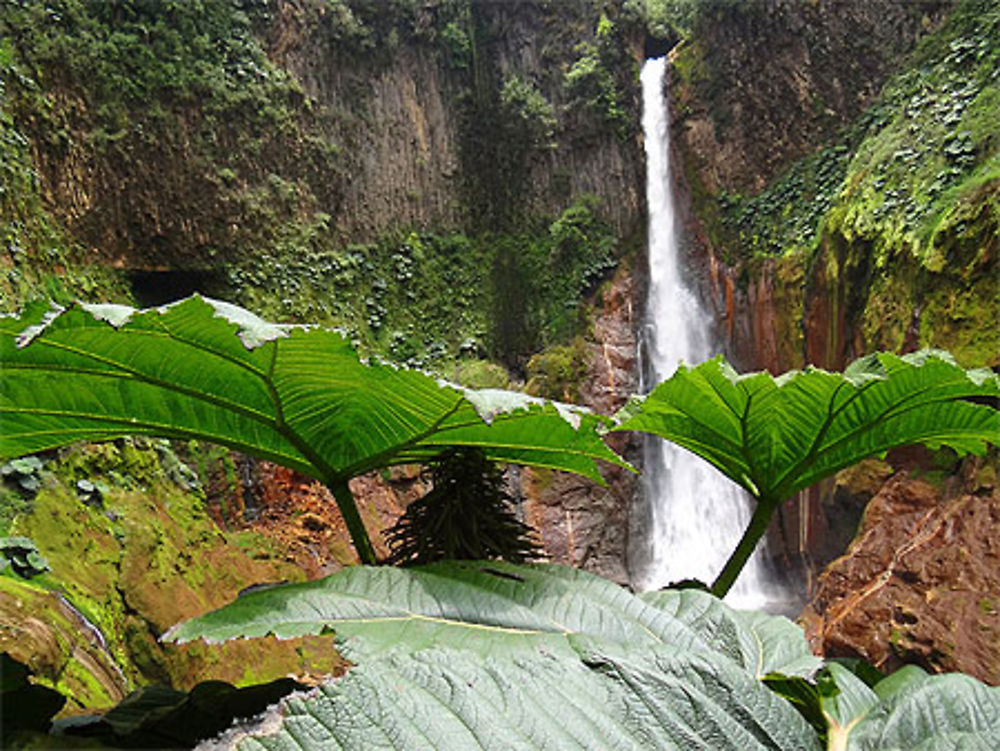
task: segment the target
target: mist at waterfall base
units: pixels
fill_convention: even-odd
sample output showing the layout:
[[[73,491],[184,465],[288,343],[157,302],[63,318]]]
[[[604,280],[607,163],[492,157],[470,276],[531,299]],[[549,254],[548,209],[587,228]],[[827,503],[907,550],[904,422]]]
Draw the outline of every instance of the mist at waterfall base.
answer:
[[[710,585],[739,541],[751,515],[749,496],[707,462],[662,439],[648,438],[644,446],[642,485],[629,562],[634,586],[639,591],[659,588],[684,579],[698,579]],[[646,320],[639,351],[643,393],[671,375],[682,361],[693,366],[717,353],[712,340],[713,322],[684,278],[670,178],[668,110],[665,91],[666,58],[646,60],[641,75],[643,95],[643,127],[647,164],[647,198],[649,217],[649,284]],[[725,601],[737,607],[762,608],[777,598],[777,588],[769,582],[759,549],[748,563]]]

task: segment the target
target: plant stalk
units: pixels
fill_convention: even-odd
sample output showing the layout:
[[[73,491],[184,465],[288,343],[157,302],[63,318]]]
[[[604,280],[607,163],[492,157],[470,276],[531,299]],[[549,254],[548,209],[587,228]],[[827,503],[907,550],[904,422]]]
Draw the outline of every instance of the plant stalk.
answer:
[[[326,484],[332,493],[346,525],[354,547],[362,564],[367,565],[377,565],[377,561],[371,541],[358,510],[357,504],[346,479],[337,479]]]
[[[764,534],[776,509],[780,506],[780,503],[767,499],[759,499],[750,521],[740,541],[711,587],[711,593],[722,599],[727,594],[733,585]]]

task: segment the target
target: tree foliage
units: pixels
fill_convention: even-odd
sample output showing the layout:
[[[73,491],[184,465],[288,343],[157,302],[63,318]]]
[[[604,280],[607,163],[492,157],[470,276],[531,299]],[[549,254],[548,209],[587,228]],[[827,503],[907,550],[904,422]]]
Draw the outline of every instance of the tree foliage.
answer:
[[[514,499],[508,491],[506,479],[501,467],[487,460],[480,450],[459,448],[448,451],[431,463],[429,473],[433,488],[422,497],[410,503],[396,524],[384,533],[392,552],[386,563],[408,565],[448,560],[471,560],[497,558],[517,563],[544,558],[531,527],[517,517]]]

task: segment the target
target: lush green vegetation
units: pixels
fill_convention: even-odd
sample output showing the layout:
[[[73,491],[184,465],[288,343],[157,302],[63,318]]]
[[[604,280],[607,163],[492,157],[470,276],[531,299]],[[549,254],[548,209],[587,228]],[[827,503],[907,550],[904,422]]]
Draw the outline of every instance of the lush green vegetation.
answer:
[[[611,60],[621,45],[615,25],[594,10],[594,65],[569,77],[572,102],[556,109],[532,78],[516,73],[495,81],[478,61],[487,31],[467,2],[440,2],[429,24],[414,2],[309,1],[296,11],[315,38],[336,45],[337,55],[363,54],[375,72],[405,43],[437,54],[456,77],[467,166],[466,227],[385,230],[367,243],[345,240],[337,221],[345,187],[358,169],[356,141],[365,128],[364,69],[346,71],[348,98],[323,106],[264,53],[274,23],[268,3],[241,2],[108,4],[61,0],[48,3],[10,3],[0,16],[4,169],[11,172],[0,218],[10,239],[4,308],[36,298],[132,301],[121,275],[89,261],[113,257],[139,269],[167,265],[199,276],[202,291],[234,300],[282,320],[309,320],[341,327],[363,348],[405,363],[449,369],[459,358],[488,357],[520,372],[531,354],[585,331],[580,302],[604,279],[624,252],[619,240],[602,219],[599,201],[589,196],[562,196],[563,211],[546,217],[523,204],[523,185],[533,158],[558,144],[560,118],[592,97],[601,109],[621,100]],[[86,254],[68,252],[78,242],[100,251]],[[44,206],[38,195],[42,185],[52,197]],[[93,166],[79,175],[81,160]],[[617,126],[625,112],[617,103]]]
[[[685,163],[700,219],[717,255],[740,270],[738,279],[745,292],[753,282],[773,283],[787,301],[781,316],[791,337],[816,309],[830,308],[826,340],[854,340],[866,351],[934,347],[949,350],[965,366],[996,365],[1000,351],[1000,329],[974,323],[995,318],[1000,291],[995,270],[1000,246],[1000,129],[997,124],[1000,10],[989,0],[960,0],[939,28],[925,35],[871,105],[851,123],[756,193],[709,192],[701,182],[693,159]],[[701,95],[711,120],[724,125],[725,114],[711,109],[720,80],[697,37],[690,38],[673,63],[681,112]],[[789,354],[802,352],[804,341],[789,346]],[[824,104],[817,98],[815,116],[821,119]],[[705,9],[725,6],[705,3]]]
[[[432,367],[476,388],[507,387],[509,374],[486,355],[521,372],[532,395],[575,402],[585,367],[583,299],[594,292],[623,254],[596,198],[565,194],[561,213],[539,217],[522,202],[530,167],[558,147],[566,121],[629,136],[633,127],[619,27],[630,10],[668,35],[685,31],[698,4],[690,0],[628,1],[621,19],[594,2],[592,31],[565,30],[558,44],[572,51],[565,65],[550,65],[561,89],[521,72],[494,79],[483,59],[488,29],[466,1],[423,7],[412,0],[306,0],[296,10],[342,51],[383,66],[405,41],[429,45],[464,83],[468,166],[467,210],[478,219],[464,228],[398,229],[359,244],[340,237],[334,214],[351,167],[343,139],[365,123],[356,101],[326,111],[265,56],[261,34],[272,8],[268,2],[106,2],[9,2],[0,14],[0,217],[5,249],[0,307],[9,310],[28,300],[129,299],[121,274],[87,262],[113,212],[98,193],[102,185],[131,216],[145,217],[151,205],[121,186],[149,180],[146,195],[167,196],[209,242],[169,245],[177,235],[136,234],[142,252],[212,271],[217,290],[272,318],[338,325],[346,336],[266,324],[233,307],[189,301],[164,313],[91,306],[43,319],[44,306],[3,323],[0,510],[0,591],[50,622],[73,624],[56,592],[111,638],[97,664],[178,684],[178,662],[150,634],[171,625],[149,614],[158,598],[190,600],[209,610],[198,551],[219,531],[204,510],[204,492],[169,443],[139,438],[32,455],[72,441],[136,434],[211,441],[291,465],[332,487],[364,561],[374,559],[366,525],[346,486],[349,477],[400,462],[435,461],[469,445],[481,471],[484,457],[569,469],[598,480],[595,458],[620,462],[598,439],[604,418],[552,403],[443,385],[420,373],[359,361],[351,347],[413,367]],[[818,669],[797,629],[782,619],[733,612],[702,592],[635,595],[579,571],[491,562],[408,569],[354,567],[324,581],[257,592],[173,631],[178,639],[334,632],[357,666],[349,675],[289,704],[269,738],[242,740],[245,748],[303,745],[303,726],[318,744],[366,748],[378,737],[399,747],[537,746],[900,749],[1000,744],[998,692],[959,676],[932,678],[909,669],[872,687],[837,662]],[[922,273],[951,274],[961,286],[977,285],[996,267],[998,16],[995,4],[971,2],[917,52],[915,64],[837,144],[800,163],[760,196],[719,196],[719,235],[754,259],[862,248],[878,271],[909,258]],[[962,370],[941,357],[883,355],[859,361],[845,372],[738,376],[721,360],[683,371],[618,417],[622,428],[659,434],[707,458],[755,495],[758,512],[714,590],[725,593],[778,505],[803,486],[890,446],[916,441],[975,452],[1000,438],[995,409],[965,399],[998,397],[996,376]],[[187,693],[145,691],[108,714],[101,733],[111,745],[192,743],[170,733],[182,726],[210,735],[255,704],[216,684]],[[59,703],[4,658],[3,707],[26,707],[23,727],[44,729]],[[303,576],[243,533],[232,556],[210,561],[220,571],[253,569],[261,580]],[[929,324],[937,330],[990,315],[986,304],[939,285],[929,288]],[[105,180],[78,204],[43,203],[43,188],[59,193],[59,174],[94,156]],[[45,679],[84,707],[114,703],[114,692],[74,664]],[[230,661],[233,683],[267,680],[258,658],[197,645],[194,661]],[[995,331],[957,342],[963,364],[996,358]],[[219,462],[233,485],[230,454],[195,448],[188,464]],[[468,473],[439,467],[440,485],[458,479],[468,496]],[[474,535],[492,535],[491,520],[465,514]],[[496,508],[506,504],[495,473],[488,477]],[[432,557],[457,556],[455,545],[433,546]],[[156,169],[183,160],[191,174]],[[31,537],[54,542],[39,556]],[[132,171],[149,157],[150,175]]]
[[[202,637],[217,642],[272,633],[289,636],[335,629],[340,647],[355,664],[346,676],[287,699],[265,723],[234,728],[223,740],[240,749],[323,748],[368,749],[374,741],[391,749],[684,748],[707,744],[713,749],[868,751],[891,749],[986,748],[1000,740],[1000,691],[961,675],[931,676],[911,666],[887,678],[858,662],[822,662],[812,655],[799,627],[781,617],[732,610],[706,593],[689,590],[634,594],[585,572],[552,565],[519,566],[497,561],[472,561],[406,569],[353,567],[320,581],[246,594],[225,608],[179,625],[166,638],[175,642]],[[237,709],[222,701],[233,689],[218,687],[206,697],[216,705],[211,723],[199,719],[196,687],[187,705],[175,692],[164,697],[148,691],[110,713],[100,738],[114,746],[158,731],[178,744],[178,728],[163,728],[161,717],[168,712],[178,725],[212,733]],[[23,671],[13,670],[8,692],[26,690]],[[58,697],[46,697],[48,714],[58,708]],[[44,727],[45,713],[39,711],[34,727]],[[281,695],[273,683],[263,692]],[[73,748],[73,734],[60,739]]]
[[[564,87],[573,100],[580,103],[596,112],[607,122],[615,126],[623,139],[632,134],[634,127],[622,102],[623,95],[618,84],[616,72],[629,68],[619,45],[612,43],[617,30],[615,24],[603,12],[595,28],[593,41],[584,41],[578,44],[574,50],[578,56],[566,72],[564,80]]]
[[[367,352],[377,352],[409,367],[431,367],[446,372],[455,361],[486,356],[520,369],[533,352],[562,342],[586,330],[585,301],[617,265],[619,251],[612,229],[601,219],[597,199],[584,194],[551,221],[541,218],[525,221],[522,231],[483,234],[411,232],[387,235],[377,242],[330,249],[324,237],[328,216],[286,246],[235,262],[228,271],[229,285],[241,291],[240,302],[269,316],[338,325]]]
[[[510,392],[472,391],[440,384],[424,373],[361,361],[342,334],[317,328],[303,329],[266,323],[241,308],[195,297],[164,310],[137,311],[123,306],[76,306],[53,318],[39,305],[22,317],[3,320],[0,356],[5,430],[0,442],[0,455],[15,457],[85,439],[104,440],[132,434],[203,440],[279,463],[324,482],[332,491],[362,562],[375,563],[375,553],[347,483],[351,477],[389,466],[430,460],[450,446],[479,447],[487,458],[572,471],[600,480],[594,459],[622,463],[597,436],[598,418],[582,409],[544,402]]]
[[[379,722],[337,722],[322,730],[353,748],[386,731],[407,738],[415,726],[446,748],[456,723],[469,725],[468,711],[489,698],[481,686],[497,682],[519,696],[514,705],[539,706],[526,737],[513,743],[529,748],[584,736],[587,745],[673,743],[710,733],[716,748],[817,748],[825,736],[833,748],[867,748],[865,738],[900,732],[923,743],[952,732],[990,739],[1000,728],[967,720],[971,713],[989,714],[998,697],[969,679],[941,680],[907,674],[877,695],[845,672],[811,680],[816,664],[800,636],[782,619],[733,614],[705,593],[656,593],[641,599],[607,582],[560,567],[519,568],[500,562],[459,565],[448,561],[431,569],[352,568],[320,582],[267,588],[172,631],[173,638],[225,640],[241,636],[302,636],[334,629],[357,669],[290,711],[310,723],[323,714],[351,716],[359,696],[390,682],[409,686],[403,695],[388,695]],[[268,324],[236,306],[193,298],[172,307],[141,312],[120,306],[78,306],[51,316],[41,306],[0,324],[0,413],[7,428],[0,438],[0,456],[14,458],[81,440],[104,440],[135,434],[210,441],[284,464],[329,485],[363,562],[375,563],[374,552],[346,481],[357,474],[399,463],[428,462],[469,447],[481,458],[574,471],[599,481],[595,459],[623,463],[600,439],[601,418],[579,409],[510,392],[460,390],[415,371],[360,361],[344,337],[331,331]],[[938,353],[909,356],[881,355],[859,360],[842,375],[819,371],[739,376],[720,359],[678,373],[619,415],[619,430],[644,430],[676,442],[705,458],[753,493],[759,505],[746,535],[713,588],[721,596],[734,581],[778,505],[800,489],[863,458],[913,441],[975,453],[1000,440],[996,408],[966,400],[1000,396],[1000,378],[988,371],[965,371]],[[547,726],[554,715],[539,698],[567,680],[574,687],[559,704],[593,720],[586,727]],[[950,707],[932,727],[917,721],[922,704],[947,695]],[[484,468],[464,461],[444,474],[476,486]],[[85,478],[75,484],[82,503],[101,503],[102,486]],[[701,686],[690,715],[678,708],[676,688]],[[34,463],[12,464],[9,475],[31,491]],[[612,717],[629,716],[653,702],[655,719],[615,726]],[[440,697],[434,686],[450,685],[461,675],[466,689]],[[499,739],[511,717],[481,726]],[[447,709],[426,724],[425,700]],[[695,605],[693,622],[679,616],[687,597]]]
[[[766,255],[814,250],[823,233],[839,232],[849,239],[862,237],[871,242],[875,267],[881,267],[898,254],[912,254],[931,270],[940,270],[945,261],[939,235],[965,203],[979,201],[996,210],[995,184],[1000,177],[1000,126],[995,116],[1000,98],[1000,47],[995,43],[1000,31],[1000,10],[994,2],[963,2],[942,31],[923,39],[906,70],[888,83],[878,101],[833,144],[797,164],[766,190],[754,196],[720,195],[724,225],[734,231],[742,253]]]
[[[453,446],[479,448],[486,458],[577,472],[600,482],[595,459],[623,463],[598,438],[601,420],[584,411],[507,392],[465,390],[440,384],[422,373],[362,362],[342,334],[270,324],[233,305],[193,298],[163,310],[138,311],[121,306],[76,306],[53,317],[40,307],[0,324],[0,357],[4,379],[0,411],[10,422],[0,441],[0,455],[14,458],[84,439],[101,440],[133,435],[205,440],[282,464],[324,482],[332,490],[362,562],[375,563],[374,551],[348,485],[350,477],[397,464],[432,460]],[[987,442],[1000,443],[995,409],[963,400],[1000,395],[1000,380],[989,371],[966,371],[939,354],[922,352],[902,357],[886,354],[856,360],[842,375],[811,369],[775,378],[765,373],[740,377],[720,357],[691,370],[683,369],[622,412],[620,430],[643,430],[677,442],[710,462],[754,495],[758,505],[745,536],[713,588],[719,596],[726,595],[780,504],[802,489],[866,457],[912,442],[982,453]]]
[[[30,143],[18,126],[13,115],[11,87],[31,88],[33,83],[16,63],[8,39],[0,39],[0,240],[3,250],[0,260],[0,311],[10,312],[32,299],[47,299],[64,305],[76,298],[95,301],[123,294],[125,287],[120,275],[109,268],[85,264],[85,251],[70,239],[62,224],[43,209],[38,175],[30,153]]]

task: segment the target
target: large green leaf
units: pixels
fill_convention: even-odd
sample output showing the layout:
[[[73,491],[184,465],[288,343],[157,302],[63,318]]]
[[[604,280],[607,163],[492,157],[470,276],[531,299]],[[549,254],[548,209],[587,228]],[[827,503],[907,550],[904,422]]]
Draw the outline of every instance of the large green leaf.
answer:
[[[346,482],[352,476],[394,464],[425,461],[451,446],[479,446],[488,458],[575,472],[600,482],[596,458],[626,466],[597,434],[603,420],[584,409],[502,392],[474,392],[440,382],[425,373],[360,360],[345,336],[330,330],[269,324],[236,306],[195,296],[166,308],[138,311],[121,306],[76,305],[62,312],[33,308],[20,317],[0,318],[0,457],[19,456],[81,440],[96,441],[137,434],[206,440],[283,464],[330,485],[363,562],[374,563],[374,553]]]
[[[853,362],[842,374],[811,368],[774,377],[766,373],[738,375],[720,356],[693,368],[681,367],[674,375],[622,412],[618,430],[637,430],[663,437],[705,458],[759,499],[780,501],[859,460],[899,446],[916,443],[950,447],[959,452],[983,453],[986,443],[1000,443],[1000,415],[995,408],[969,401],[970,397],[1000,397],[1000,379],[989,370],[963,370],[943,352],[925,351],[904,356],[880,352]]]
[[[234,739],[244,751],[263,749],[452,750],[626,749],[632,751],[710,749],[714,751],[819,751],[816,735],[792,708],[746,673],[727,662],[714,663],[699,655],[655,653],[641,659],[612,659],[590,654],[587,662],[543,654],[484,658],[448,648],[372,660],[351,670],[347,676],[283,704],[279,727],[266,723],[259,735]]]
[[[637,595],[584,572],[553,565],[518,566],[494,562],[448,562],[412,569],[352,567],[322,581],[255,592],[214,613],[185,623],[166,638],[185,640],[202,634],[215,640],[272,633],[287,635],[333,628],[357,665],[344,677],[286,701],[260,728],[228,738],[242,749],[710,749],[714,750],[819,749],[820,737],[782,692],[769,691],[776,677],[806,695],[827,730],[829,751],[994,749],[1000,737],[1000,692],[965,676],[929,676],[911,667],[870,688],[841,664],[830,664],[820,677],[822,687],[809,683],[820,661],[810,655],[801,629],[782,617],[736,611],[701,591],[665,591]]]
[[[481,445],[491,458],[563,469],[599,479],[593,459],[623,463],[597,436],[598,418],[584,410],[511,394],[501,401],[496,394],[467,391],[438,381],[424,373],[373,362],[363,363],[343,335],[330,330],[270,324],[237,307],[197,296],[165,308],[137,311],[120,306],[77,305],[55,314],[36,308],[19,318],[0,318],[0,365],[2,369],[0,457],[23,455],[81,439],[96,440],[134,434],[205,439],[270,459],[327,482],[396,463],[428,459],[448,445]]]
[[[712,595],[694,589],[676,590],[666,589],[639,594],[640,598],[664,611],[694,630],[707,646],[729,657],[758,678],[773,674],[804,677],[812,676],[821,665],[821,660],[813,655],[800,627],[785,617],[772,615],[764,612],[734,610]]]
[[[818,749],[818,737],[793,707],[757,679],[764,666],[781,665],[809,674],[818,666],[800,630],[784,618],[736,612],[703,591],[665,592],[641,596],[586,572],[551,564],[519,565],[491,562],[446,562],[410,569],[351,567],[321,581],[254,592],[221,609],[178,626],[164,638],[181,642],[200,636],[216,640],[275,633],[282,636],[333,629],[347,655],[358,664],[345,677],[283,705],[280,730],[242,741],[241,748],[446,749],[741,749]]]
[[[515,565],[498,562],[444,562],[414,569],[351,567],[324,580],[251,593],[219,610],[175,627],[165,638],[182,642],[199,636],[217,640],[274,633],[287,636],[332,629],[356,666],[347,676],[282,705],[279,714],[239,745],[244,749],[479,749],[818,749],[819,735],[802,716],[826,729],[830,751],[993,749],[1000,735],[1000,691],[963,676],[929,676],[911,667],[871,688],[839,663],[817,673],[821,661],[811,655],[801,629],[783,617],[736,611],[705,592],[690,590],[635,594],[586,572],[551,564]]]
[[[903,357],[881,352],[855,361],[841,374],[811,368],[774,377],[767,373],[737,374],[721,356],[690,369],[684,366],[645,397],[632,401],[618,414],[619,430],[643,431],[670,440],[709,461],[756,498],[757,506],[742,538],[711,588],[720,597],[727,593],[766,530],[773,513],[781,503],[817,481],[866,458],[903,445],[920,443],[933,447],[948,446],[960,453],[984,453],[987,443],[1000,444],[1000,414],[994,405],[1000,396],[1000,377],[988,370],[963,370],[943,352],[924,351]]]

